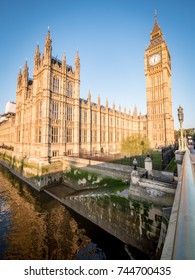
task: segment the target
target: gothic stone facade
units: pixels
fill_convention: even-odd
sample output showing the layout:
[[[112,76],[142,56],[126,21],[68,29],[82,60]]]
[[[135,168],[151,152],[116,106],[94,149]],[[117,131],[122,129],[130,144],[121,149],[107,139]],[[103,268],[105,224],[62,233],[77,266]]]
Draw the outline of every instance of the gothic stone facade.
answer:
[[[66,64],[65,54],[61,61],[52,56],[52,42],[49,30],[46,38],[43,55],[41,56],[38,45],[36,49],[34,59],[34,70],[33,79],[29,79],[28,68],[27,61],[22,72],[21,70],[18,75],[16,101],[15,131],[14,150],[16,155],[42,161],[58,160],[65,155],[73,155],[78,156],[82,154],[92,155],[97,154],[109,154],[119,152],[121,140],[135,133],[139,133],[150,140],[152,147],[169,145],[173,143],[173,127],[171,93],[170,79],[171,73],[170,57],[166,43],[162,37],[162,32],[155,17],[154,27],[150,35],[150,43],[145,52],[145,67],[146,83],[147,105],[147,115],[137,114],[136,106],[132,115],[126,108],[122,113],[120,106],[118,111],[115,108],[115,104],[110,108],[107,100],[105,106],[101,105],[100,96],[97,103],[92,103],[90,91],[87,100],[80,99],[80,61],[78,51],[76,54],[74,68]]]

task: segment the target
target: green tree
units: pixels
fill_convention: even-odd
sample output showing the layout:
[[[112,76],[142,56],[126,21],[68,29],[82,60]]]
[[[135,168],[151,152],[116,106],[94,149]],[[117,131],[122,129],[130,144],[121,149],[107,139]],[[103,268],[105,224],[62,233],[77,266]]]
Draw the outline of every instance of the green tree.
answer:
[[[174,130],[174,138],[176,142],[179,138],[180,136],[180,130]]]
[[[144,137],[139,134],[135,134],[128,137],[121,142],[121,151],[122,153],[130,156],[134,156],[138,155],[145,154],[149,151],[150,147],[150,144],[148,140]]]

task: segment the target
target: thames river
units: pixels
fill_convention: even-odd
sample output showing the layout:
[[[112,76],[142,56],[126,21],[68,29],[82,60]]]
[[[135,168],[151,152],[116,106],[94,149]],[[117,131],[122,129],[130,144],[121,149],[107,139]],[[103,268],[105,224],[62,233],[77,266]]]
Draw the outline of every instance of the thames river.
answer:
[[[69,260],[80,259],[94,260],[103,259],[130,259],[124,249],[124,244],[96,226],[69,209],[53,198],[43,192],[40,193],[18,180],[0,165],[0,259],[25,260],[61,260],[65,259]]]

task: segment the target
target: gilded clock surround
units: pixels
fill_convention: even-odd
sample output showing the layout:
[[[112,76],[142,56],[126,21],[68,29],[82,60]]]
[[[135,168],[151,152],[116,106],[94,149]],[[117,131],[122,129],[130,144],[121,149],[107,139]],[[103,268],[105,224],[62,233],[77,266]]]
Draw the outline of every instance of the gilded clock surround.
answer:
[[[152,55],[148,58],[148,62],[150,66],[151,66],[155,65],[161,62],[161,54],[160,53],[156,53]]]

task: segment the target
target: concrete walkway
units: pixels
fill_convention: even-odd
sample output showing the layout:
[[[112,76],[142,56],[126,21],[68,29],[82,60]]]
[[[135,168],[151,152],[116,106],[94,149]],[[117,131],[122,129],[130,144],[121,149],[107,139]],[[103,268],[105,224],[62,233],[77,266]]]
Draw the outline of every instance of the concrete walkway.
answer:
[[[190,152],[191,161],[194,166],[194,171],[195,169],[195,151],[194,146],[190,146],[189,148]]]

